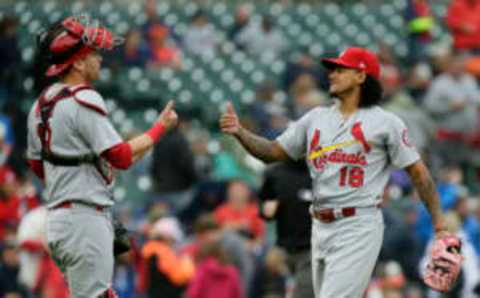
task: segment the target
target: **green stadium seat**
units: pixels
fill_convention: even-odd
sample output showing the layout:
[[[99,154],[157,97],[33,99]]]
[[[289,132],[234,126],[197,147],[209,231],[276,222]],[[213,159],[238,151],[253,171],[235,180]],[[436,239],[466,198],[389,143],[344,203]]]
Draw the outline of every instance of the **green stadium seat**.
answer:
[[[99,12],[101,16],[107,16],[111,13],[114,12],[114,8],[112,3],[107,1],[104,1],[104,2],[100,4],[98,12]]]
[[[139,14],[143,13],[143,8],[140,2],[136,1],[132,1],[128,6],[128,14],[132,17],[134,17],[138,15]]]

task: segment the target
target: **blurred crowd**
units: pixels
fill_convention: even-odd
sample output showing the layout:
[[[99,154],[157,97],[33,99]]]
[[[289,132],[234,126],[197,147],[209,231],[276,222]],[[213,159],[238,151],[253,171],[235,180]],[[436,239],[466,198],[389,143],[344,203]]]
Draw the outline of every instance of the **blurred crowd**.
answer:
[[[114,286],[120,298],[151,297],[283,298],[301,289],[294,297],[313,297],[309,283],[310,218],[307,209],[312,199],[309,176],[304,162],[266,167],[246,154],[227,137],[220,136],[193,117],[186,114],[177,128],[162,139],[146,160],[124,175],[123,182],[141,175],[147,175],[152,185],[148,200],[139,208],[130,197],[117,204],[115,214],[132,232],[134,246],[131,252],[117,257]],[[382,65],[381,81],[384,88],[383,107],[404,119],[411,133],[412,140],[428,164],[434,176],[449,229],[463,240],[462,250],[465,260],[459,282],[451,293],[443,295],[426,290],[421,279],[427,249],[433,237],[430,218],[405,174],[400,170],[394,172],[384,194],[383,210],[386,226],[382,251],[366,297],[371,298],[410,298],[433,297],[469,298],[480,297],[480,121],[480,0],[450,0],[444,18],[435,17],[431,11],[431,0],[409,0],[404,11],[404,28],[409,50],[406,57],[396,57],[391,47],[380,39],[375,46]],[[42,186],[27,169],[23,158],[26,144],[26,114],[17,100],[23,95],[13,82],[22,64],[17,38],[18,20],[5,15],[0,21],[0,238],[0,298],[62,298],[68,296],[61,273],[50,260],[44,244]],[[241,116],[246,127],[267,138],[275,138],[293,121],[313,107],[333,103],[327,94],[326,71],[319,66],[319,60],[306,49],[290,53],[289,41],[276,26],[275,19],[265,14],[258,22],[252,22],[253,7],[241,4],[237,9],[234,23],[226,35],[237,48],[258,59],[278,59],[292,53],[280,81],[266,79],[257,86],[255,99]],[[155,0],[145,0],[144,8],[147,19],[143,26],[129,30],[123,47],[103,57],[105,66],[113,70],[125,65],[151,69],[182,69],[182,53],[214,57],[219,50],[218,35],[205,9],[196,11],[182,36],[177,36],[157,14]],[[451,44],[438,44],[431,34],[436,26],[447,26],[451,36]]]

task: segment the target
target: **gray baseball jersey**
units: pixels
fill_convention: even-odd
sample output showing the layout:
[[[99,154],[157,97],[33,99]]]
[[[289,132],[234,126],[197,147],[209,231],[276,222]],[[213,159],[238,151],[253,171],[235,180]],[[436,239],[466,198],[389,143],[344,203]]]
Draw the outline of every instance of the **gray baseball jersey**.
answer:
[[[392,166],[403,168],[417,161],[420,157],[416,150],[409,140],[407,128],[399,117],[378,107],[362,108],[345,120],[339,110],[339,103],[329,107],[317,107],[289,126],[285,132],[276,139],[291,158],[298,159],[306,156],[313,181],[314,202],[312,208],[353,207],[362,207],[373,206],[381,201],[381,196],[389,177],[389,172]]]
[[[123,141],[107,117],[107,110],[103,98],[93,89],[79,89],[85,86],[74,86],[69,88],[75,95],[57,103],[49,122],[52,133],[50,148],[53,153],[65,156],[76,156],[94,153],[98,155]],[[50,207],[67,200],[73,200],[105,206],[113,205],[112,183],[105,180],[93,164],[83,164],[79,166],[56,166],[44,161],[47,206]],[[41,122],[37,101],[33,106],[28,117],[28,143],[27,158],[34,160],[41,160],[41,141],[37,133],[38,126]],[[66,85],[58,83],[53,85],[46,91],[45,96],[52,97],[59,93]]]

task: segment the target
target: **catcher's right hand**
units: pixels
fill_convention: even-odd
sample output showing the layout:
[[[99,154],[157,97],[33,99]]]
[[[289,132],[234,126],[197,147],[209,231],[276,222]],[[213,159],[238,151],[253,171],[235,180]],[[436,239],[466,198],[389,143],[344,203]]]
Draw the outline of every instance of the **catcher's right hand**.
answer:
[[[174,108],[175,104],[173,100],[170,100],[159,115],[157,121],[162,123],[164,127],[168,130],[176,126],[178,122],[178,116]]]
[[[447,292],[452,288],[460,272],[464,258],[461,254],[461,241],[457,236],[449,235],[435,239],[430,252],[430,259],[423,278],[426,285],[434,290],[442,292]]]

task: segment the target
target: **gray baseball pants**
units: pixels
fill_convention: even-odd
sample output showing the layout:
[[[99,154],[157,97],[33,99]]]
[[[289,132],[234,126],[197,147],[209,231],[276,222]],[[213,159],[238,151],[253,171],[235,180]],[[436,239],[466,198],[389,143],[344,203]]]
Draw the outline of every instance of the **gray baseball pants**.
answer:
[[[369,282],[378,257],[383,239],[384,225],[381,210],[375,207],[357,209],[357,214],[351,217],[342,218],[329,223],[324,223],[316,219],[313,220],[312,229],[312,269],[315,298],[362,298]]]
[[[111,212],[108,208],[100,211],[94,207],[78,203],[73,203],[71,208],[48,209],[47,222],[47,238],[50,254],[64,274],[69,286],[71,298],[90,298],[97,297],[106,291],[111,285],[114,267],[113,244],[113,227],[111,221]]]

